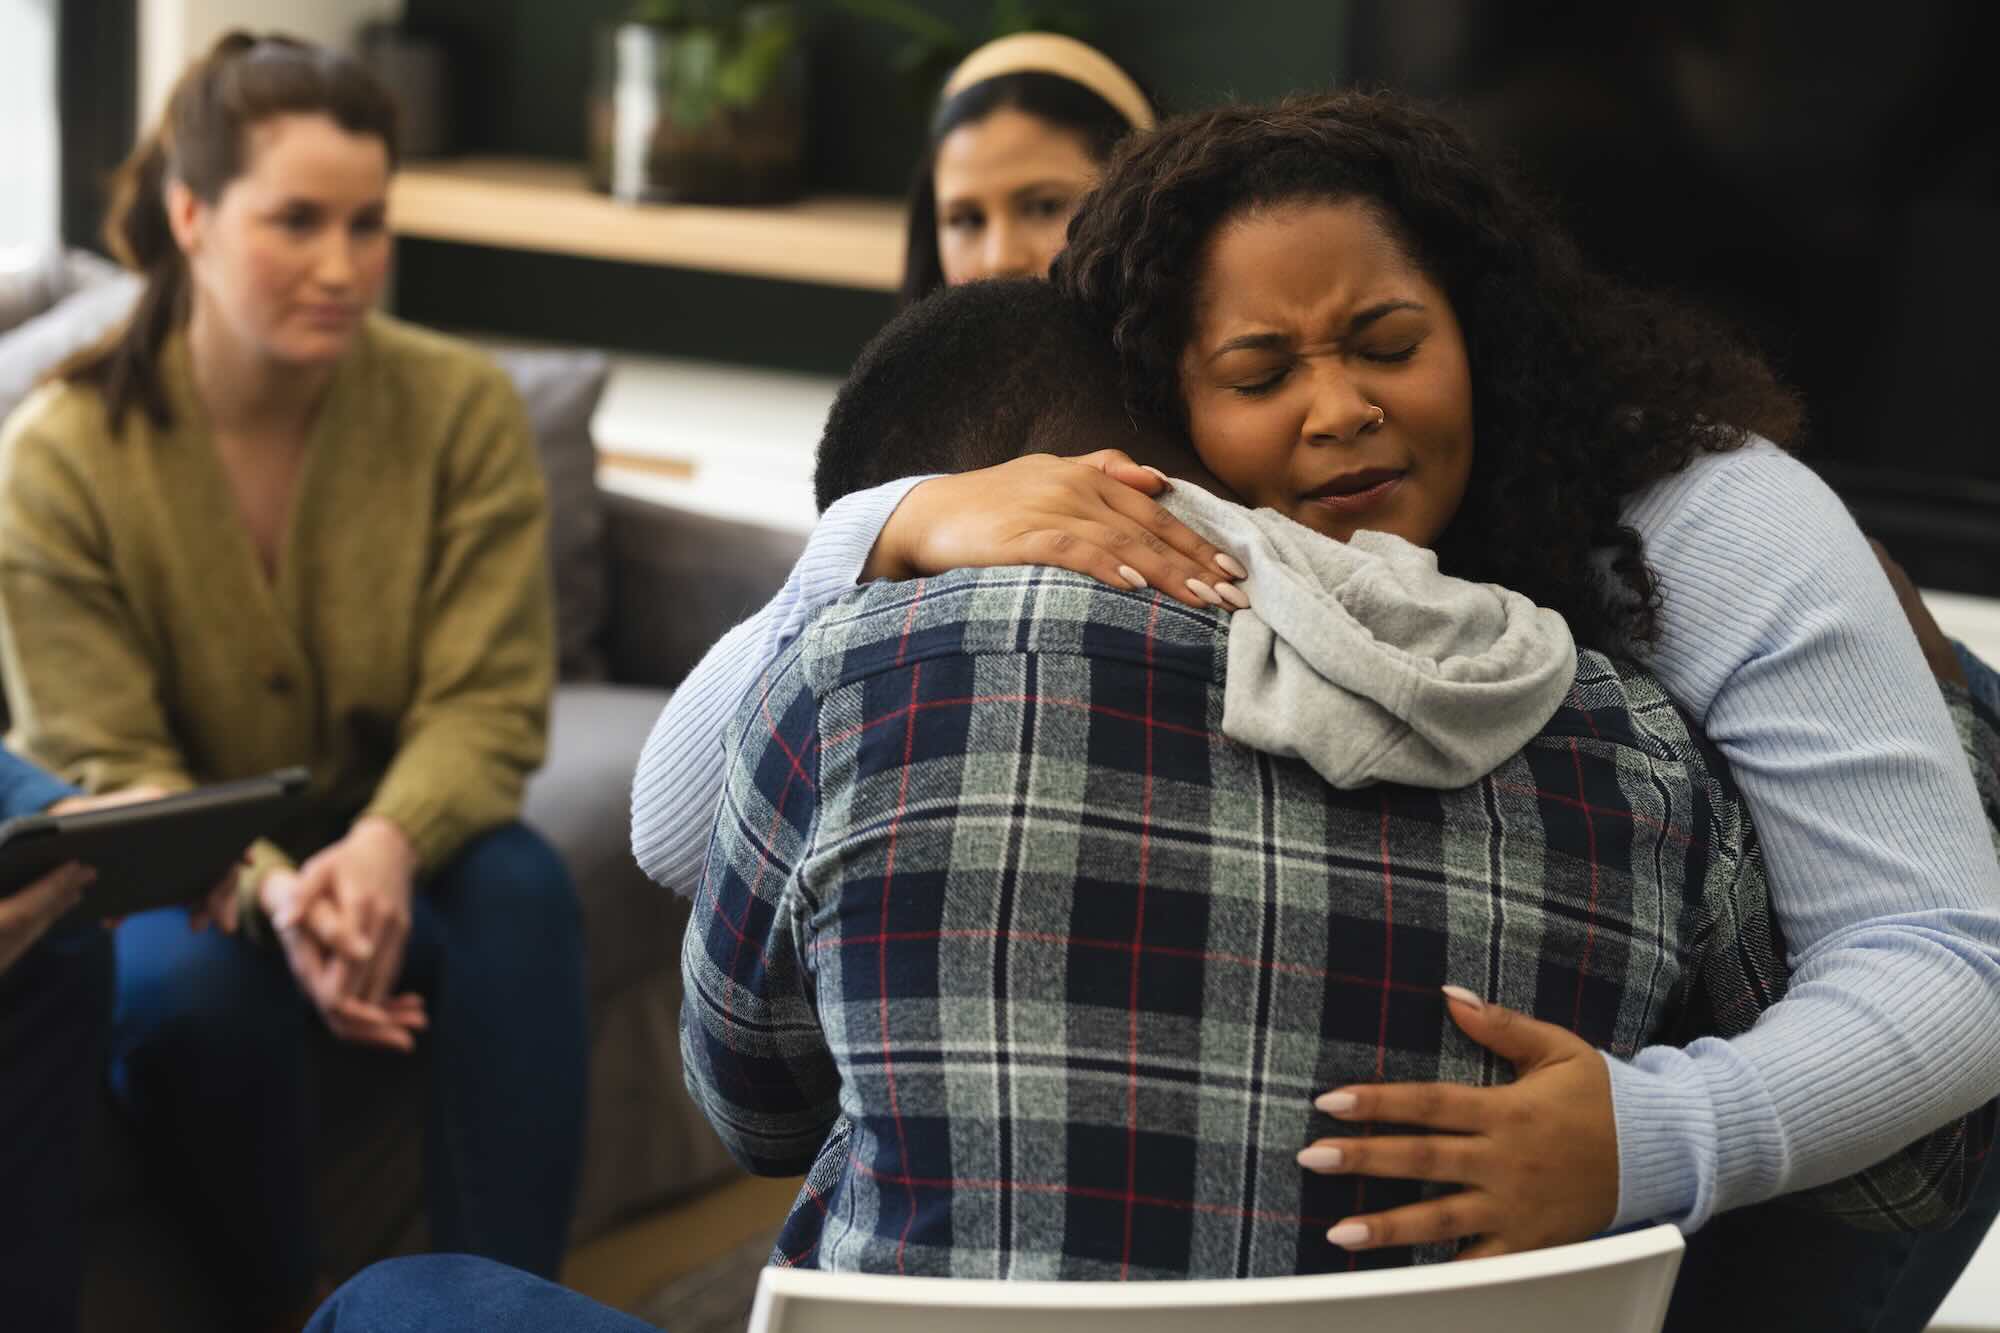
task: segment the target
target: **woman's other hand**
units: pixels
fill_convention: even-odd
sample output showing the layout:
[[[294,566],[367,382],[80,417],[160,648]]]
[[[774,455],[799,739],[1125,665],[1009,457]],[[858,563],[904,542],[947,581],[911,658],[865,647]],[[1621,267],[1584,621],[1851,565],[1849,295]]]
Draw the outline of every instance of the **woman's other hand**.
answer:
[[[95,879],[95,872],[82,865],[72,863],[52,871],[15,893],[0,898],[0,974],[4,974],[52,925],[81,901],[82,891]]]
[[[904,579],[970,567],[1044,564],[1068,569],[1120,588],[1154,587],[1189,606],[1247,607],[1248,600],[1232,581],[1244,577],[1244,566],[1197,535],[1148,497],[1163,493],[1171,483],[1118,450],[1108,449],[1070,459],[1035,453],[986,469],[933,479],[914,488],[893,513],[872,550],[862,578]]]
[[[1604,1231],[1615,1218],[1619,1193],[1618,1153],[1609,1075],[1599,1052],[1569,1031],[1449,988],[1447,1009],[1466,1035],[1515,1064],[1518,1076],[1512,1085],[1482,1089],[1444,1083],[1357,1085],[1326,1093],[1315,1104],[1338,1120],[1424,1127],[1435,1132],[1424,1135],[1320,1139],[1299,1154],[1301,1166],[1321,1173],[1447,1182],[1467,1186],[1459,1192],[1378,1214],[1345,1218],[1329,1232],[1329,1241],[1354,1250],[1479,1238],[1457,1257],[1484,1257],[1585,1240]]]

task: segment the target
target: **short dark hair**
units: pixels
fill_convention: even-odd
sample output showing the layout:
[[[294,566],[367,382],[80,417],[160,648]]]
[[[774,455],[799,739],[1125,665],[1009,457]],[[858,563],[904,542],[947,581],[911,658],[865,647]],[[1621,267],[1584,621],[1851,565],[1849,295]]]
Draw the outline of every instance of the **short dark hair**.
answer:
[[[1003,463],[1038,448],[1065,449],[1081,438],[1096,438],[1103,446],[1128,448],[1138,441],[1123,404],[1116,356],[1108,338],[1080,304],[1041,280],[1014,277],[942,288],[899,313],[865,347],[835,399],[819,446],[815,475],[816,499],[821,511],[847,494],[906,476],[971,470]]]

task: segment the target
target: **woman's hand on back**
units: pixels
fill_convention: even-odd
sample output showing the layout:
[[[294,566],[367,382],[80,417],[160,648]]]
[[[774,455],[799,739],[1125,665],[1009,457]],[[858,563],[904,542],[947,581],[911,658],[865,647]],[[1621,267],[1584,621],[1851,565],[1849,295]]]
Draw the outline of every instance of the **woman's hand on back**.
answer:
[[[1245,607],[1249,601],[1231,580],[1244,577],[1242,565],[1189,529],[1151,499],[1171,485],[1161,474],[1137,464],[1119,450],[1109,449],[1071,459],[1034,453],[994,467],[930,480],[911,490],[883,528],[862,577],[904,579],[970,567],[1013,565],[1048,565],[1068,569],[1118,588],[1154,587],[1187,605]]]
[[[1300,1154],[1300,1165],[1316,1173],[1457,1183],[1464,1189],[1384,1213],[1346,1218],[1329,1231],[1328,1240],[1352,1250],[1463,1240],[1474,1240],[1458,1258],[1484,1257],[1586,1240],[1604,1231],[1615,1219],[1619,1197],[1618,1149],[1609,1073],[1599,1051],[1567,1030],[1454,990],[1448,992],[1450,1017],[1474,1040],[1513,1063],[1519,1075],[1513,1084],[1482,1089],[1447,1083],[1353,1085],[1319,1097],[1319,1107],[1341,1121],[1420,1127],[1429,1133],[1319,1139]]]

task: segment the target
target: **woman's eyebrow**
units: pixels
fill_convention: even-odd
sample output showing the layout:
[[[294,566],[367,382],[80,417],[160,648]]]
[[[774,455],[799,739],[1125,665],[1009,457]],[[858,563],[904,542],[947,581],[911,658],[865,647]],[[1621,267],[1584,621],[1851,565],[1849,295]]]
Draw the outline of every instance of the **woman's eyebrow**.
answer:
[[[1290,346],[1292,340],[1286,335],[1274,332],[1241,335],[1224,342],[1211,353],[1208,359],[1212,361],[1232,352],[1248,350],[1253,351],[1267,351],[1282,350]]]
[[[1239,335],[1222,343],[1207,358],[1212,361],[1235,351],[1267,351],[1282,350],[1290,346],[1292,341],[1288,335],[1274,332]],[[1420,303],[1403,299],[1394,299],[1381,302],[1357,313],[1350,319],[1342,338],[1353,337],[1389,314],[1404,310],[1421,311],[1427,308]]]
[[[1075,189],[1075,183],[1060,178],[1052,177],[1026,183],[1015,187],[1010,192],[1010,198],[1016,200],[1038,194],[1071,190]]]
[[[1357,313],[1349,322],[1344,336],[1352,337],[1389,314],[1402,310],[1422,311],[1426,308],[1418,302],[1400,299],[1392,299],[1377,304]]]

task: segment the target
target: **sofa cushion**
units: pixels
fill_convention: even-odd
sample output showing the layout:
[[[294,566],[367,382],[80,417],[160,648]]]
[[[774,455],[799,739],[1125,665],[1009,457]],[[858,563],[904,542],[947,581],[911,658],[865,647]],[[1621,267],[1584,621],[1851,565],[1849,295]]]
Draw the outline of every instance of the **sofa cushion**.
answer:
[[[5,332],[52,308],[74,291],[103,281],[120,273],[120,266],[91,252],[53,245],[38,249],[0,249],[0,332]]]
[[[605,518],[595,480],[596,453],[589,427],[609,371],[608,358],[594,351],[543,349],[493,348],[490,353],[511,378],[526,405],[546,478],[550,516],[550,560],[555,591],[560,677],[565,680],[603,680],[607,673],[603,642],[608,594],[605,546]]]
[[[42,377],[73,355],[98,342],[127,317],[143,285],[137,276],[112,268],[108,273],[92,269],[84,284],[53,305],[0,335],[0,422],[30,394]]]
[[[527,785],[521,818],[548,839],[568,866],[581,898],[591,1002],[664,968],[678,972],[680,918],[674,911],[674,895],[648,881],[632,859],[629,834],[630,786],[642,746],[669,695],[667,691],[610,685],[564,684],[555,691],[547,760]]]

